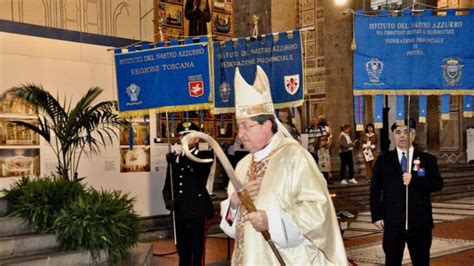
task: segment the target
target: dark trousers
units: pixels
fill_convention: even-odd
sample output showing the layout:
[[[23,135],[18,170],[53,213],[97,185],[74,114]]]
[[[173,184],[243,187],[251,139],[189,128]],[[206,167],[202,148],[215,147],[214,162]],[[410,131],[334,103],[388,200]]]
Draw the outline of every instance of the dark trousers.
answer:
[[[432,240],[432,229],[428,227],[410,229],[407,233],[403,227],[384,227],[383,243],[383,247],[386,257],[385,261],[387,266],[395,265],[399,266],[402,262],[403,254],[405,247],[405,243],[407,244],[411,259],[414,266],[422,266],[429,265],[430,251]]]
[[[179,266],[193,266],[204,265],[203,255],[204,253],[204,240],[205,222],[205,218],[184,219],[176,217],[176,224],[177,249],[179,257]]]
[[[345,179],[345,170],[347,166],[349,170],[349,179],[352,179],[354,176],[353,159],[352,155],[352,151],[348,151],[344,152],[339,152],[341,164],[340,167],[340,173],[341,179]]]

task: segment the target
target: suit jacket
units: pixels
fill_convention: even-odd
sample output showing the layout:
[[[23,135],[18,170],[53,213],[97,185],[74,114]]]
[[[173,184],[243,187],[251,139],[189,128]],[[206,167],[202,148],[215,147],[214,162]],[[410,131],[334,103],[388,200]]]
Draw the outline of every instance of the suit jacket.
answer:
[[[211,198],[206,189],[207,180],[212,163],[201,163],[192,161],[184,155],[176,154],[172,163],[168,163],[168,166],[165,183],[162,193],[167,210],[174,210],[177,218],[188,219],[210,217],[214,216],[214,211]],[[204,159],[209,158],[213,158],[212,152],[208,151],[200,151],[196,154],[196,150],[192,152],[196,157]],[[170,168],[172,169],[173,178],[174,202],[171,196],[171,183]],[[176,156],[180,156],[177,164],[176,162]]]
[[[384,219],[384,227],[399,226],[405,226],[406,204],[405,186],[403,185],[402,172],[396,149],[378,157],[374,168],[370,191],[370,203],[372,219],[373,222]],[[433,227],[432,210],[430,193],[441,190],[443,186],[443,180],[440,175],[436,157],[426,153],[415,150],[412,160],[412,178],[408,187],[409,191],[408,202],[409,202],[408,213],[408,222],[409,228],[424,227]],[[413,160],[419,160],[418,169],[414,170],[415,165]]]

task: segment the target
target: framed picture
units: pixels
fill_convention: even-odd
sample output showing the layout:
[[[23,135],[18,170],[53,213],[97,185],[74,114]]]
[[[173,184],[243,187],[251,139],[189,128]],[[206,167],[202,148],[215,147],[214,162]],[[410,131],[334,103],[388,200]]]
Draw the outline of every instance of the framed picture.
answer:
[[[158,9],[159,7],[158,13],[160,17],[164,18],[164,26],[169,26],[181,28],[183,25],[184,16],[183,9],[182,5],[178,5],[163,3],[159,3]]]
[[[0,114],[15,114],[28,115],[32,115],[37,114],[37,110],[22,102],[16,99],[10,94],[7,93],[5,97],[5,98],[0,101]]]
[[[126,173],[127,172],[150,172],[150,149],[147,147],[135,147],[131,150],[128,148],[120,148],[120,153],[121,157],[120,162],[120,172]]]
[[[168,27],[164,27],[163,29],[164,41],[177,40],[183,39],[184,33],[183,29],[177,28]]]
[[[38,134],[30,130],[9,121],[10,119],[6,119],[0,118],[0,145],[39,145],[39,138]],[[37,124],[36,120],[31,119],[23,119],[21,120],[33,124]]]
[[[40,148],[32,148],[30,149],[0,149],[0,177],[11,177],[34,176],[40,176]]]
[[[213,3],[213,10],[217,10],[222,12],[231,13],[232,11],[232,1],[230,0],[214,0]]]
[[[214,12],[212,22],[213,28],[213,32],[218,34],[222,34],[231,36],[233,31],[232,26],[232,19],[230,15],[228,14]]]
[[[149,145],[150,143],[150,126],[149,119],[147,119],[147,123],[145,124],[143,118],[140,122],[138,119],[131,120],[131,124],[133,132],[133,144],[136,145]],[[120,145],[129,145],[130,143],[130,139],[131,135],[129,129],[121,127],[120,130]]]

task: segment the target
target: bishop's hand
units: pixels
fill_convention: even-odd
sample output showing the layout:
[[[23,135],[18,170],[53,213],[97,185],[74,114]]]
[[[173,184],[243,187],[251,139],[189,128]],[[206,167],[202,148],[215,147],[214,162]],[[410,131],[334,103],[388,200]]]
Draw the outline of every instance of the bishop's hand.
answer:
[[[257,210],[257,211],[249,213],[247,213],[244,217],[244,221],[249,221],[257,232],[267,231],[269,230],[268,219],[266,212],[262,210]]]

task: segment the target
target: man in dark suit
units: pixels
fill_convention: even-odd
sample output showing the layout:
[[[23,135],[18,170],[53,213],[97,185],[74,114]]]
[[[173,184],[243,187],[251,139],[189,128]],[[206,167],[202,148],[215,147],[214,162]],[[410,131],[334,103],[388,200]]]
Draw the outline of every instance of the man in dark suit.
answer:
[[[370,190],[370,202],[372,221],[378,228],[384,230],[383,241],[383,247],[386,257],[386,265],[401,265],[405,243],[407,244],[413,265],[429,265],[429,255],[432,239],[433,218],[430,193],[441,190],[443,186],[443,181],[440,175],[436,157],[424,152],[414,150],[412,145],[415,138],[415,121],[410,119],[410,143],[409,154],[407,154],[408,132],[407,124],[395,124],[391,127],[396,148],[386,153],[378,158],[375,165]],[[406,213],[406,186],[408,186],[408,231],[405,227]],[[411,162],[407,161],[407,156]],[[411,172],[406,170],[411,168]]]
[[[206,219],[213,217],[214,211],[211,199],[206,189],[206,184],[212,163],[200,163],[192,161],[182,153],[178,154],[174,153],[167,154],[168,168],[164,187],[162,192],[165,204],[167,209],[175,212],[175,218],[177,247],[179,258],[179,265],[204,265],[204,249],[205,227]],[[194,156],[204,159],[213,159],[213,154],[209,151],[199,151],[197,145],[199,137],[189,141],[189,149]],[[178,125],[177,130],[181,139],[185,135],[187,130],[199,130],[198,126],[189,122],[185,122]]]

